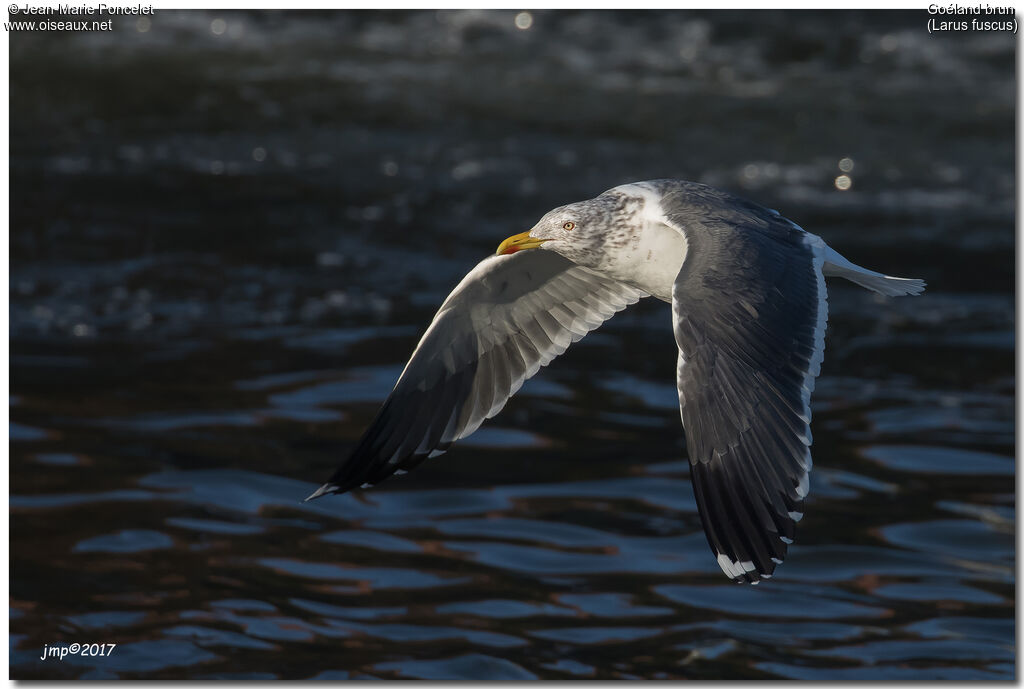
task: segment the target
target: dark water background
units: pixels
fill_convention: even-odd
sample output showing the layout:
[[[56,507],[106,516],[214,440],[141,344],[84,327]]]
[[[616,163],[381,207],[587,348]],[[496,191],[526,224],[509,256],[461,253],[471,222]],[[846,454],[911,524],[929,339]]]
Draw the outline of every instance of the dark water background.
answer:
[[[150,22],[116,18],[112,33],[11,33],[11,426],[11,674],[18,678],[227,677],[1010,679],[1014,676],[1014,41],[994,32],[928,35],[920,12],[534,12],[530,29],[516,29],[514,12],[318,13],[159,12]],[[352,445],[387,393],[440,300],[475,262],[551,208],[629,181],[662,177],[696,178],[777,208],[863,266],[929,281],[925,297],[887,300],[833,281],[826,356],[814,401],[815,471],[798,540],[770,583],[742,588],[725,580],[705,543],[691,491],[674,390],[675,353],[667,305],[646,302],[617,317],[536,376],[498,417],[446,455],[364,494],[301,503]],[[44,644],[119,643],[112,657],[39,660]],[[848,192],[833,184],[845,156],[854,161]]]

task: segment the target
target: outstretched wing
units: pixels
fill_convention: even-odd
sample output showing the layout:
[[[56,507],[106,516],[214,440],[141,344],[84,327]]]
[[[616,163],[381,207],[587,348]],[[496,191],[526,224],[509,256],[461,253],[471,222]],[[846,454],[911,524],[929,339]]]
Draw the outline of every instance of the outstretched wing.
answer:
[[[685,429],[695,495],[707,538],[724,572],[738,582],[756,582],[769,576],[784,558],[800,516],[811,467],[810,398],[823,356],[827,305],[821,258],[805,232],[774,212],[756,206],[721,204],[710,198],[699,215],[674,208],[671,193],[661,200],[667,222],[686,236],[689,252],[673,288],[674,331],[679,351],[677,377],[682,421]],[[692,192],[686,199],[692,209],[695,200]]]
[[[484,259],[468,274],[443,303],[382,408],[356,446],[330,479],[311,498],[380,482],[395,472],[408,470],[427,457],[442,453],[451,443],[474,432],[484,420],[497,414],[526,380],[579,339],[619,311],[647,295],[640,290],[601,276],[549,250],[530,250]]]

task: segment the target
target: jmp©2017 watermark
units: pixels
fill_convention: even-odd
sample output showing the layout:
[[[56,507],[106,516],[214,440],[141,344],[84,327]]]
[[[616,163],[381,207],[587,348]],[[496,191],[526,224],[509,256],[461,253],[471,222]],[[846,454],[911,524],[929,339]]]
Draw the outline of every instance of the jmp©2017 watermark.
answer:
[[[62,661],[67,655],[95,656],[110,656],[113,652],[117,645],[116,643],[95,644],[97,643],[87,644],[73,643],[65,646],[61,646],[44,644],[44,646],[40,660],[45,660],[48,658],[55,658]]]

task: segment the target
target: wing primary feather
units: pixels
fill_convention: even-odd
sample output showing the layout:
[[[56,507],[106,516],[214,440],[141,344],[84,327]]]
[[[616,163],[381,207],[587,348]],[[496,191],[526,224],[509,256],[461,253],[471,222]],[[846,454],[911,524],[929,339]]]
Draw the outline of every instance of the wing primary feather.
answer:
[[[658,197],[666,223],[685,235],[688,252],[672,289],[674,330],[681,357],[677,373],[682,421],[686,431],[695,495],[711,548],[727,577],[752,583],[771,575],[776,565],[784,559],[807,491],[811,444],[809,397],[821,358],[822,340],[820,260],[805,240],[808,235],[784,219],[761,208],[695,185],[682,193],[674,187]],[[702,202],[699,229],[692,221],[694,195]]]
[[[330,479],[310,499],[382,481],[398,470],[408,470],[425,459],[447,449],[453,441],[471,434],[487,418],[498,413],[523,382],[564,351],[573,342],[646,293],[578,266],[553,251],[535,250],[487,258],[475,267],[445,300],[375,418]],[[588,304],[577,309],[573,304]]]

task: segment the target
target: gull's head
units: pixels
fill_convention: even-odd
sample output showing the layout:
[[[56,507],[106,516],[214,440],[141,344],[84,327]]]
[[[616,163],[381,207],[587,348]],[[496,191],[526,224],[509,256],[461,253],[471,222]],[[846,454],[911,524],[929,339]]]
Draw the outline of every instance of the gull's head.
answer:
[[[555,251],[581,265],[592,263],[601,254],[605,243],[618,218],[616,211],[621,205],[618,199],[606,193],[596,198],[559,207],[545,214],[531,230],[506,238],[495,251],[499,255],[514,253],[521,250],[541,248]]]

